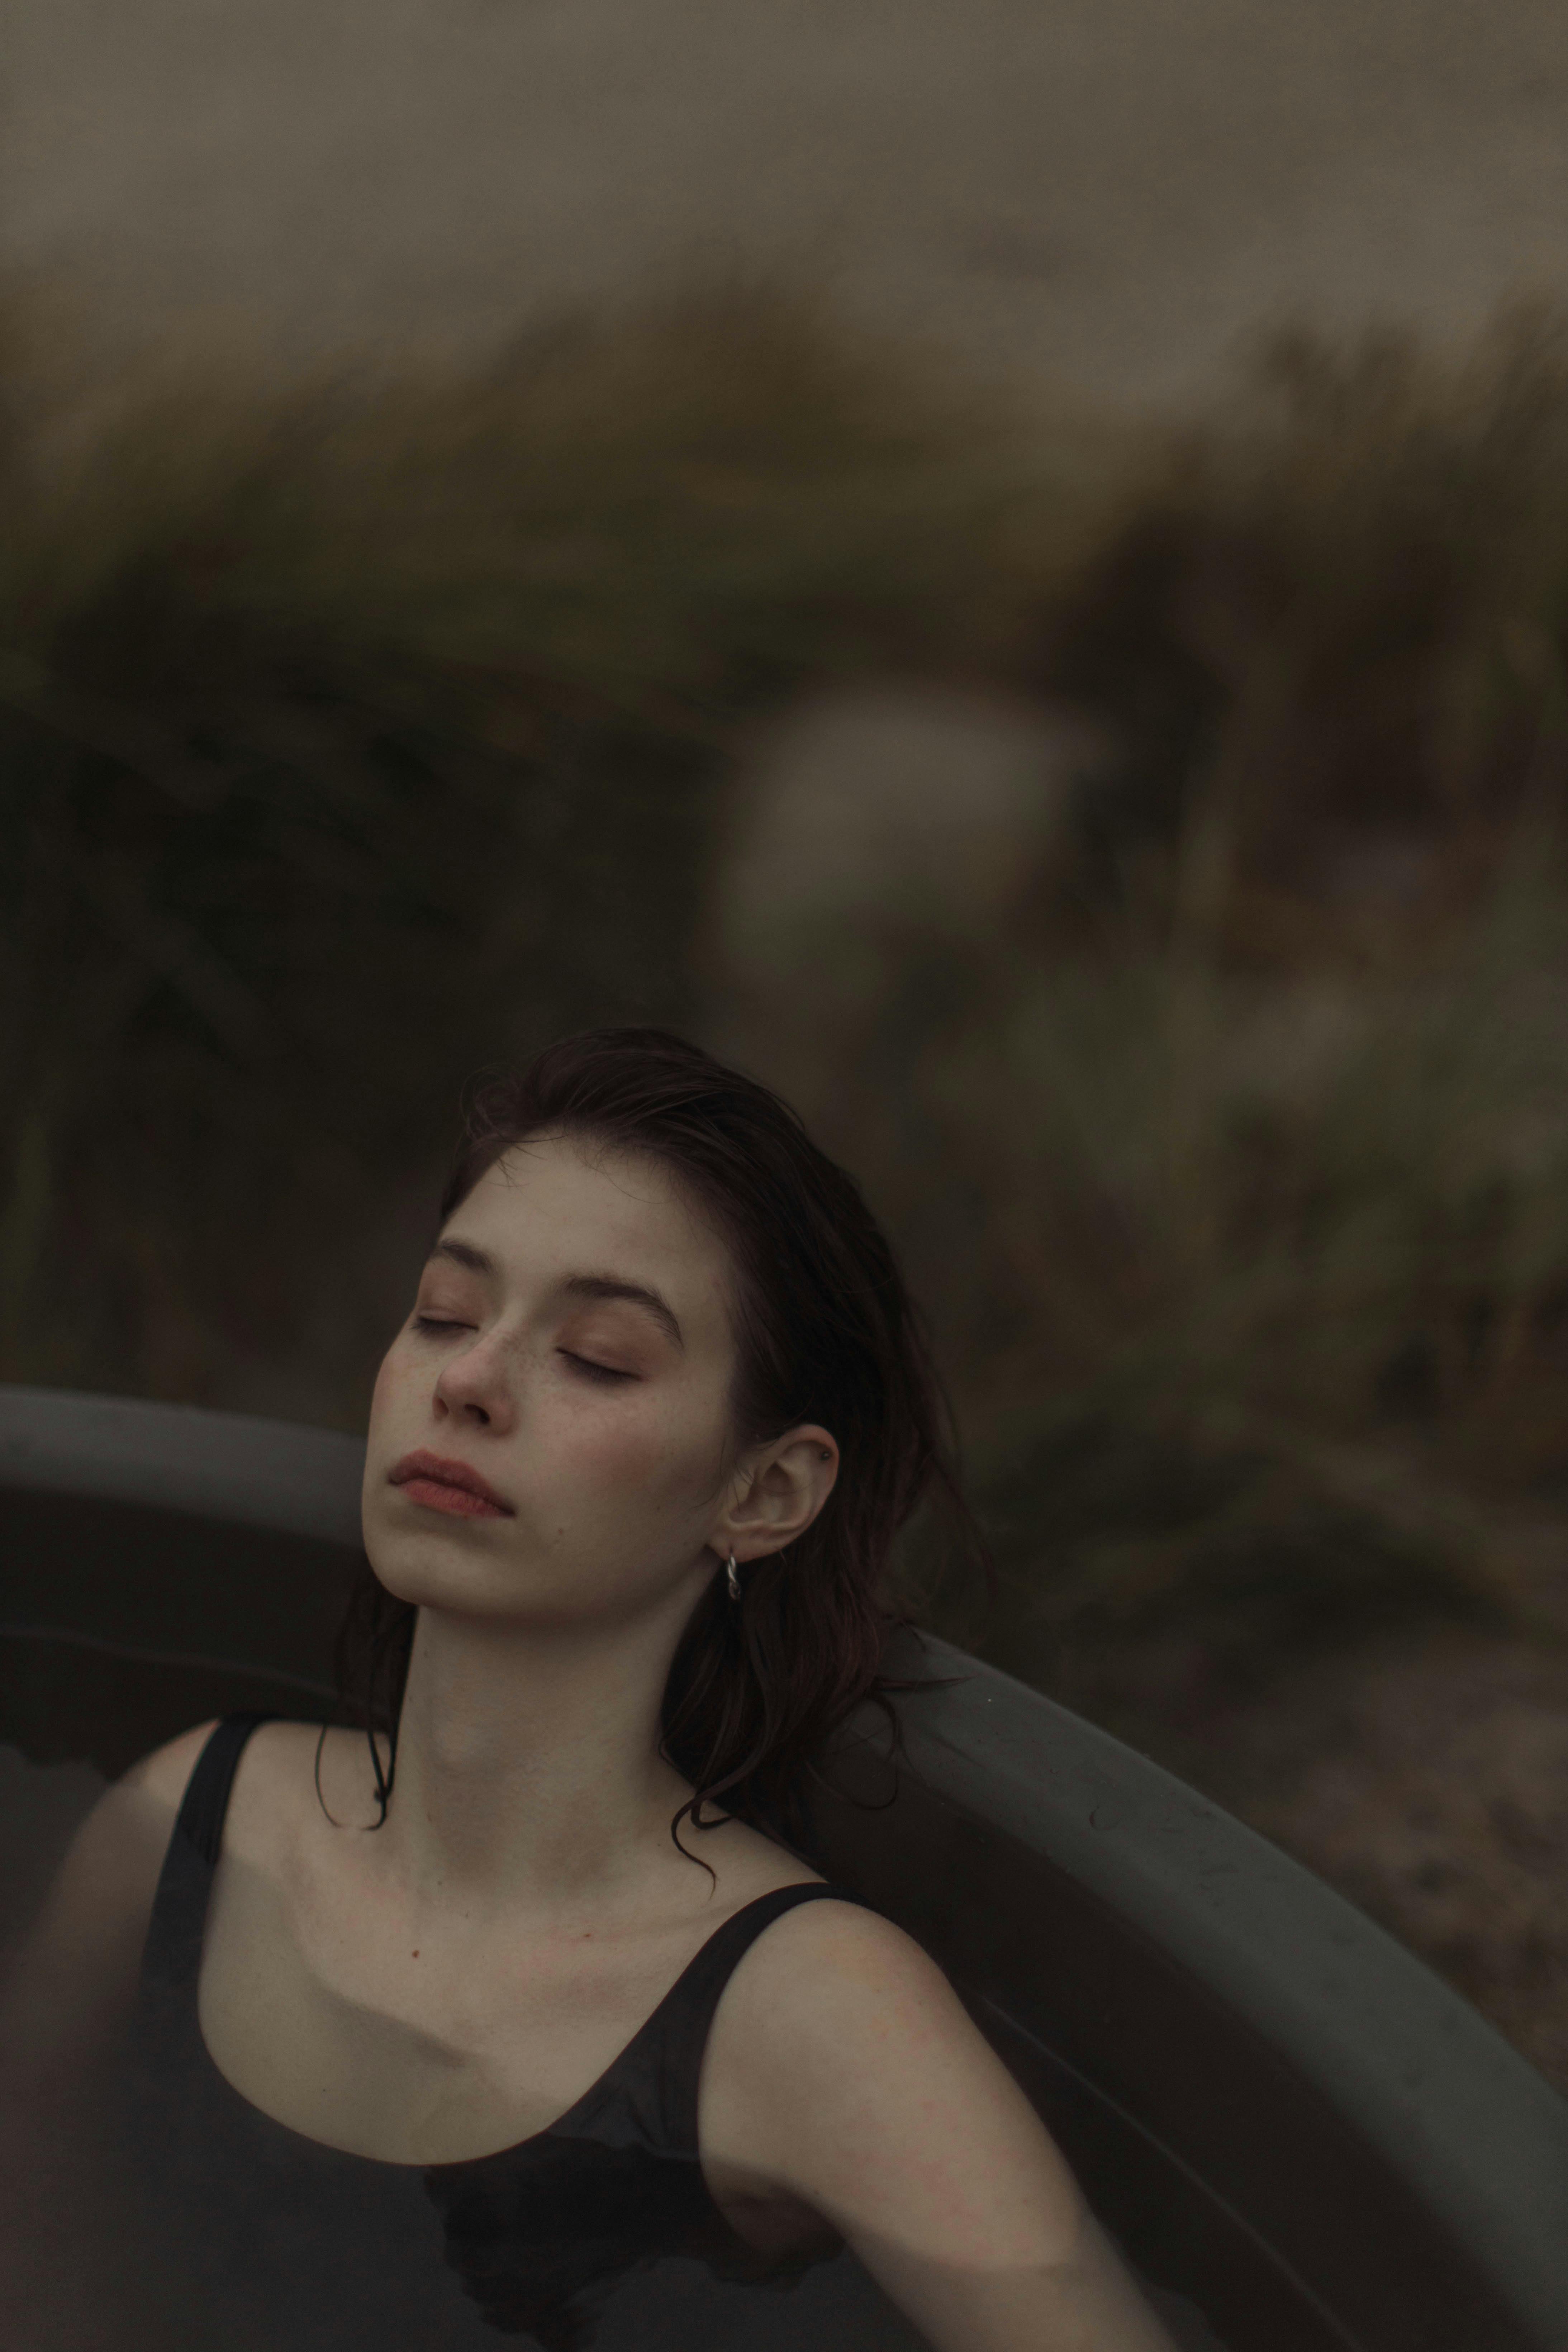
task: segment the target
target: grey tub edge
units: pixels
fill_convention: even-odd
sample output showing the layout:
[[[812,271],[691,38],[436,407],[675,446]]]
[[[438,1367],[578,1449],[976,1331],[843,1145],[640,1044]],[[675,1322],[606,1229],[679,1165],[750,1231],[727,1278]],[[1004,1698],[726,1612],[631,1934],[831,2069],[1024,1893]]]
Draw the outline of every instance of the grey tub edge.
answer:
[[[1384,1930],[1288,1854],[1147,1758],[1001,1671],[925,1633],[919,1637],[932,1675],[963,1675],[965,1693],[932,1691],[900,1711],[907,1755],[919,1778],[1061,1867],[1227,2000],[1411,2181],[1490,2276],[1507,2277],[1521,2314],[1568,2348],[1568,2105],[1475,2009]]]

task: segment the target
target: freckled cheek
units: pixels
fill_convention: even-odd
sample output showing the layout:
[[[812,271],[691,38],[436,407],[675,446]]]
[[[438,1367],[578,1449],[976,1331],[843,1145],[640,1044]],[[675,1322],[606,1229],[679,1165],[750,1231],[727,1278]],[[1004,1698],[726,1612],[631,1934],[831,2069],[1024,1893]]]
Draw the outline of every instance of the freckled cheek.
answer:
[[[383,1360],[376,1375],[371,1398],[370,1419],[373,1428],[380,1415],[396,1408],[408,1392],[416,1377],[416,1368],[395,1346]]]
[[[579,1418],[563,1436],[560,1458],[563,1468],[569,1463],[572,1484],[584,1483],[602,1497],[629,1498],[644,1508],[688,1501],[701,1483],[703,1464],[699,1462],[689,1429],[652,1412],[646,1415],[625,1414]]]

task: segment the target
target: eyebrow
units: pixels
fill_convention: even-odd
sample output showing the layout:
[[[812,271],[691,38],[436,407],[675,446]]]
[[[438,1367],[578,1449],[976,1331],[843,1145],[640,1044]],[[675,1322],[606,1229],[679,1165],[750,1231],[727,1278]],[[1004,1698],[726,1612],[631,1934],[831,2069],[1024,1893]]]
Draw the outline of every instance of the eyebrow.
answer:
[[[624,1300],[646,1308],[676,1347],[684,1353],[684,1339],[678,1318],[661,1294],[650,1286],[605,1274],[576,1273],[563,1277],[557,1287],[569,1297],[587,1300]],[[486,1251],[463,1241],[443,1238],[433,1246],[431,1258],[447,1258],[470,1271],[493,1279],[499,1274],[495,1259]]]

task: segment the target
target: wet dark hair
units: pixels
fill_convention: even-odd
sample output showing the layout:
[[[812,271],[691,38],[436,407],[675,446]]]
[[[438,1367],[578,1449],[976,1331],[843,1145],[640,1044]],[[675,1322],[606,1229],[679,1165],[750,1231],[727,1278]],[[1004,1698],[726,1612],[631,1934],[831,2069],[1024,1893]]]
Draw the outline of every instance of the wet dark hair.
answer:
[[[670,1822],[675,1844],[685,1814],[701,1830],[703,1802],[722,1797],[725,1810],[804,1853],[813,1843],[803,1783],[816,1779],[827,1737],[867,1698],[884,1708],[897,1754],[902,1736],[889,1694],[934,1685],[884,1676],[879,1669],[889,1637],[915,1622],[896,1608],[890,1585],[894,1538],[922,1500],[931,1505],[966,1565],[980,1564],[994,1594],[995,1566],[960,1490],[955,1425],[921,1314],[908,1294],[892,1251],[854,1180],[813,1143],[797,1114],[771,1090],[676,1034],[654,1027],[594,1028],[548,1046],[519,1073],[484,1082],[471,1093],[460,1147],[438,1206],[442,1226],[496,1160],[531,1137],[556,1133],[662,1163],[721,1232],[731,1254],[737,1368],[731,1398],[731,1444],[736,1453],[810,1420],[830,1430],[840,1448],[840,1476],[821,1512],[784,1551],[750,1563],[733,1603],[721,1570],[695,1608],[671,1662],[662,1708],[659,1751],[696,1791]],[[351,1598],[336,1651],[342,1704],[366,1729],[384,1821],[416,1610],[385,1591],[366,1560]]]

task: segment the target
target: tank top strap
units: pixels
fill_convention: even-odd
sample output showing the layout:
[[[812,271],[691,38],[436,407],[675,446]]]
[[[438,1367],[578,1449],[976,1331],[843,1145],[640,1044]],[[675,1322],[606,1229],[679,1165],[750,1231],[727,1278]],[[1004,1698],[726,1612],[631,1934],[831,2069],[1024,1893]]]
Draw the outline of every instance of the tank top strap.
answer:
[[[733,1970],[759,1935],[783,1914],[805,1902],[826,1897],[874,1909],[865,1899],[830,1883],[810,1883],[776,1889],[742,1906],[708,1939],[668,1994],[646,2030],[658,2047],[638,2056],[654,2057],[662,2078],[664,2108],[671,2144],[683,2155],[695,2155],[698,2148],[698,2094],[701,2063],[713,2015]]]
[[[262,1713],[237,1713],[221,1719],[206,1740],[190,1775],[165,1854],[151,1913],[142,1957],[141,1982],[183,1996],[193,1991],[199,1968],[205,1920],[233,1780],[245,1744],[258,1725],[274,1718]]]
[[[255,1728],[273,1717],[258,1712],[237,1712],[220,1720],[205,1744],[189,1778],[175,1826],[210,1868],[216,1867],[220,1853],[223,1826],[234,1779],[241,1753]]]

